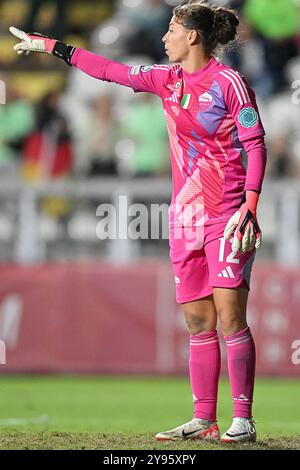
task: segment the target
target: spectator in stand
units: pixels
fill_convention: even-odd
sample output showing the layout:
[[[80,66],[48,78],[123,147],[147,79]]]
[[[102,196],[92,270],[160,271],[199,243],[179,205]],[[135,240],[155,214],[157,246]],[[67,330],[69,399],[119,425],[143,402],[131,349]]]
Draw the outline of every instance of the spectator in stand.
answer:
[[[284,69],[287,62],[298,54],[297,40],[297,36],[299,32],[300,10],[299,6],[300,4],[299,0],[247,0],[243,9],[243,14],[246,20],[254,29],[262,41],[264,57],[272,84],[271,89],[271,93],[276,93],[282,90],[287,84],[284,74]]]
[[[23,98],[19,92],[11,85],[9,80],[5,78],[6,90],[6,105],[0,105],[0,160],[1,170],[8,165],[14,165],[20,152],[21,151],[24,139],[33,128],[35,119],[34,110],[30,102]]]
[[[29,181],[37,181],[64,177],[70,174],[72,167],[72,150],[71,139],[66,120],[59,110],[59,102],[61,94],[57,91],[51,91],[42,99],[38,106],[37,113],[37,123],[35,131],[30,134],[26,140],[24,148],[24,177]]]
[[[298,77],[300,72],[300,59],[297,58],[290,61],[286,69],[286,76],[289,83],[286,89],[272,97],[266,104],[266,128],[268,139],[269,160],[268,171],[268,175],[274,178],[300,178],[300,149],[299,104],[300,98]]]
[[[129,49],[129,54],[140,54],[147,55],[157,62],[165,59],[165,53],[163,45],[160,39],[163,35],[169,23],[170,13],[171,10],[164,0],[145,0],[142,4],[140,9],[138,8],[133,10],[132,16],[132,20],[134,27],[138,27],[138,31],[129,41],[128,47]]]
[[[25,144],[23,154],[24,161],[23,170],[24,179],[30,183],[68,178],[71,174],[73,162],[72,140],[68,128],[67,122],[60,110],[60,105],[61,91],[51,91],[42,99],[38,106],[37,113],[37,123],[36,128],[32,134],[27,137]],[[49,197],[42,200],[42,206],[45,212],[52,216],[64,218],[69,212],[70,208],[70,202],[63,198],[55,197]]]
[[[170,173],[170,166],[168,154],[168,139],[164,116],[159,101],[154,97],[149,94],[144,94],[139,96],[135,103],[131,107],[127,116],[123,123],[122,132],[126,138],[131,138],[134,142],[134,152],[132,158],[132,163],[133,171],[135,176],[147,176],[164,175]]]
[[[67,31],[67,20],[66,16],[68,5],[70,2],[70,0],[52,0],[51,4],[55,4],[55,16],[52,24],[49,25],[48,34],[54,37],[58,37],[62,39],[66,35]],[[38,30],[36,23],[37,18],[41,7],[45,4],[45,0],[29,0],[29,8],[28,15],[25,21],[24,26],[25,31],[32,32]]]
[[[117,171],[115,149],[119,134],[119,125],[115,117],[113,107],[113,98],[108,94],[98,96],[92,103],[89,116],[86,123],[85,134],[86,147],[84,152],[86,161],[87,171],[88,176],[116,175]]]

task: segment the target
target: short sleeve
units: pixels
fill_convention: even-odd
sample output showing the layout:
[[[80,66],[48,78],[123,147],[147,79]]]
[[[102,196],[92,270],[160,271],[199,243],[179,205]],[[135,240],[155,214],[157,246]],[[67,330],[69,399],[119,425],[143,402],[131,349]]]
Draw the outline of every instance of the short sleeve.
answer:
[[[238,135],[240,142],[246,141],[257,137],[264,136],[265,132],[262,124],[257,105],[254,91],[249,86],[244,77],[237,72],[231,69],[224,69],[223,71],[219,72],[216,78],[221,88],[225,104],[230,114],[234,120],[238,130]]]
[[[134,92],[149,92],[161,96],[163,88],[167,81],[171,73],[172,67],[167,65],[156,65],[146,66],[139,65],[130,67],[128,72],[130,81]]]

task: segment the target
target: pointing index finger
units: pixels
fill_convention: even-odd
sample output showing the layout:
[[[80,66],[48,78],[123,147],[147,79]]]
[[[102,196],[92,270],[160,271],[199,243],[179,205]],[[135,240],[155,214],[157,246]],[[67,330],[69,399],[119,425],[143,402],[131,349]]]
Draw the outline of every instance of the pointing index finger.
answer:
[[[17,37],[18,38],[22,40],[29,39],[27,35],[24,31],[20,30],[19,29],[12,26],[9,28],[10,33]]]

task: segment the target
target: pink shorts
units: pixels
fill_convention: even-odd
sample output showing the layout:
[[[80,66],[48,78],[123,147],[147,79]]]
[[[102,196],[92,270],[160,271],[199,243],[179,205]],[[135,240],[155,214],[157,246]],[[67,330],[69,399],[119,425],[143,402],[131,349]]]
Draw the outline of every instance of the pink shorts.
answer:
[[[187,238],[180,237],[178,240],[174,234],[176,229],[170,229],[170,256],[174,272],[176,288],[176,301],[179,303],[184,303],[200,299],[211,295],[213,291],[213,287],[231,288],[242,287],[250,288],[250,279],[252,267],[255,258],[256,250],[245,254],[239,253],[234,256],[231,249],[231,242],[223,239],[223,233],[228,219],[221,222],[213,223],[203,228],[196,228],[203,231],[202,242],[193,243],[187,242]],[[188,239],[193,240],[190,236]]]

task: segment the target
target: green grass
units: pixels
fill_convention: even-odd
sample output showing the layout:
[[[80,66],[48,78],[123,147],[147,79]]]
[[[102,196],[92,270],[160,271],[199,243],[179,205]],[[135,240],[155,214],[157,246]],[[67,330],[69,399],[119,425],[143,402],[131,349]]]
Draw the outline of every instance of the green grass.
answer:
[[[88,377],[39,377],[1,376],[0,381],[0,449],[42,448],[54,448],[143,449],[175,449],[228,448],[228,445],[214,444],[196,441],[185,441],[181,443],[156,443],[152,435],[161,430],[169,429],[190,419],[192,414],[192,404],[190,386],[187,378]],[[244,444],[242,448],[300,448],[300,426],[299,381],[282,379],[257,379],[256,386],[254,413],[257,425],[259,443],[255,444]],[[227,381],[222,380],[220,384],[218,416],[221,433],[225,430],[231,422],[232,410],[230,391]]]

